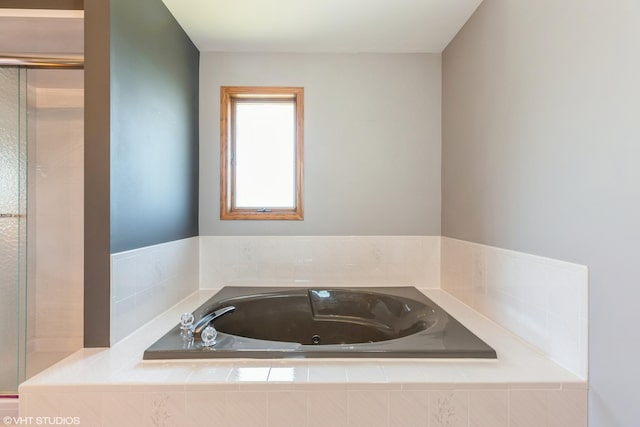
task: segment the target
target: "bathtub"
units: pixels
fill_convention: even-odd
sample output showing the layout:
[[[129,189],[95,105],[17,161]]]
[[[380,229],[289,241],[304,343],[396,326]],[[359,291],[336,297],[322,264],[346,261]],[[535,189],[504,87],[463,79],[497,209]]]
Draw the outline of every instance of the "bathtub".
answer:
[[[282,358],[497,358],[495,351],[430,299],[413,287],[330,288],[244,287],[233,286],[224,288],[192,313],[196,322],[213,312],[229,311],[211,322],[217,332],[215,344],[208,347],[204,345],[199,333],[186,334],[179,323],[144,352],[144,359],[257,358],[277,359]]]

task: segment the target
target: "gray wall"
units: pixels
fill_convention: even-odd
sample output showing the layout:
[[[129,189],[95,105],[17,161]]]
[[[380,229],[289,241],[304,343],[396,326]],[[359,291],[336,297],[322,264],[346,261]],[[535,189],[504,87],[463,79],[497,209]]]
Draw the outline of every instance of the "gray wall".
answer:
[[[550,0],[530,1],[486,0],[443,53],[443,190],[442,229],[445,236],[586,264],[590,270],[590,427],[638,426],[640,414],[636,387],[640,376],[640,341],[636,326],[640,324],[640,263],[637,258],[640,235],[640,78],[640,25],[640,4],[635,0],[604,2],[597,0]]]
[[[170,13],[161,0],[111,0],[111,249],[112,253],[190,237],[198,235],[198,84],[199,52]]]
[[[413,55],[337,54],[232,54],[206,53],[201,57],[200,110],[200,235],[440,235],[441,55],[417,54]],[[305,90],[304,193],[305,221],[219,221],[219,93],[221,85],[303,86]]]
[[[181,239],[197,235],[198,177],[198,81],[199,53],[160,0],[87,1],[85,12],[85,276],[84,305],[85,347],[109,346],[110,286],[110,253]]]
[[[85,19],[84,44],[85,48],[84,89],[85,114],[84,119],[84,292],[84,347],[109,346],[110,338],[109,324],[110,320],[110,190],[109,186],[110,168],[110,3],[106,1],[88,1],[85,10]]]

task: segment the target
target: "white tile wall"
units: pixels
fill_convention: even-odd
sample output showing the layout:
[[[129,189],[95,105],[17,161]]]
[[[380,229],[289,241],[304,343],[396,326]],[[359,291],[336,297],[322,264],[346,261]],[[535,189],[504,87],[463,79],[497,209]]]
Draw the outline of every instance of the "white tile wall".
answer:
[[[378,285],[411,285],[420,288],[438,288],[440,280],[440,236],[320,236],[298,237],[270,236],[200,236],[201,251],[200,277],[202,289],[220,288],[226,285],[238,284],[249,285],[286,285],[328,284],[338,286]]]
[[[198,236],[111,255],[111,343],[114,344],[198,289],[199,253]]]
[[[165,426],[198,427],[202,425],[260,427],[399,427],[587,427],[587,389],[557,388],[511,389],[507,387],[477,386],[470,388],[460,385],[446,390],[426,385],[419,389],[405,389],[399,384],[395,389],[349,390],[339,385],[328,387],[297,389],[278,389],[258,391],[173,389],[141,392],[134,387],[119,392],[107,391],[100,392],[77,389],[73,391],[50,393],[45,389],[41,392],[25,394],[20,410],[21,417],[62,417],[66,419],[79,419],[80,423],[75,425],[113,427]]]
[[[584,266],[443,237],[441,244],[442,267],[441,288],[473,308],[534,345],[559,364],[583,378],[587,379],[588,301],[588,268]]]

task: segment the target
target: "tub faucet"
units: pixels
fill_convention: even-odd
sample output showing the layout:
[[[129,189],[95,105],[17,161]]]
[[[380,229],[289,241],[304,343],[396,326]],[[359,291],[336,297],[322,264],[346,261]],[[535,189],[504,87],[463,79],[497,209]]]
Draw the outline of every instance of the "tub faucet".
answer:
[[[197,322],[192,326],[193,333],[199,334],[212,322],[216,319],[228,313],[232,313],[236,309],[235,306],[228,306],[223,308],[216,310],[204,316]]]

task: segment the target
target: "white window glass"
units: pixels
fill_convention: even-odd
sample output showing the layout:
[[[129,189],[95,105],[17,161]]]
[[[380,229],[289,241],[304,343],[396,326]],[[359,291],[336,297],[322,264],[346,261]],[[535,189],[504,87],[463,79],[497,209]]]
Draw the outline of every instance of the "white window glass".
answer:
[[[235,133],[235,208],[295,208],[296,174],[296,145],[295,141],[296,131],[296,110],[294,101],[236,101],[234,115]]]

